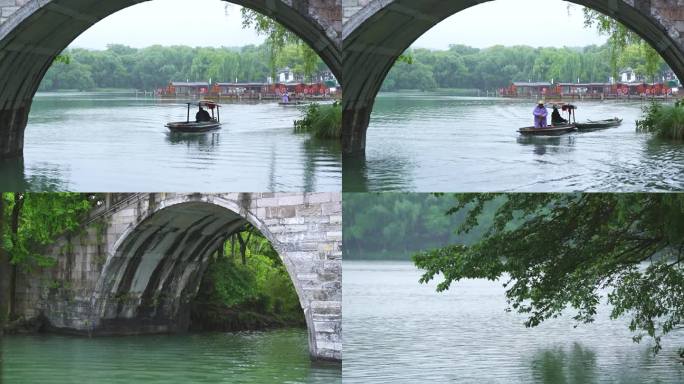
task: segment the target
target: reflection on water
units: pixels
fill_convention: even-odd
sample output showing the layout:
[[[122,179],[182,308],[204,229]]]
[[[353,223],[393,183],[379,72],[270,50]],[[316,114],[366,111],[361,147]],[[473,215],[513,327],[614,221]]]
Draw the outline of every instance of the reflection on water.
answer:
[[[436,293],[436,284],[422,285],[418,283],[420,272],[410,262],[376,262],[344,261],[343,266],[343,286],[344,348],[343,371],[344,383],[433,382],[476,383],[620,383],[624,384],[651,383],[684,383],[684,367],[677,357],[677,348],[684,346],[684,333],[675,331],[663,339],[664,348],[656,357],[652,353],[652,344],[645,340],[640,344],[633,343],[627,319],[610,320],[608,308],[602,306],[594,323],[577,325],[570,316],[547,320],[540,327],[524,328],[524,315],[506,312],[505,291],[500,282],[469,280],[454,285],[445,293]]]
[[[345,159],[344,191],[460,191],[477,192],[510,191],[550,192],[569,191],[671,191],[684,189],[684,145],[680,143],[666,143],[651,139],[650,135],[636,133],[635,122],[641,115],[642,104],[638,102],[590,101],[578,103],[578,121],[619,116],[625,120],[620,127],[548,137],[521,137],[517,128],[530,125],[532,105],[527,101],[486,98],[466,98],[433,93],[388,93],[380,95],[376,101],[369,128],[365,158]]]
[[[82,338],[58,336],[7,336],[0,345],[0,382],[15,383],[96,383],[100,384],[123,383],[341,383],[341,372],[339,364],[311,364],[308,353],[306,331],[297,329],[264,332],[226,333],[125,337]]]
[[[520,136],[515,140],[520,144],[526,146],[530,146],[534,149],[532,151],[535,155],[542,156],[549,154],[569,153],[575,149],[575,136],[567,136]],[[538,159],[538,163],[544,160]]]
[[[163,126],[167,122],[186,118],[185,106],[178,101],[158,100],[117,93],[51,93],[37,95],[34,100],[25,135],[24,164],[0,163],[0,189],[22,188],[31,190],[118,191],[172,190],[180,192],[229,190],[276,191],[339,191],[341,187],[342,159],[339,151],[323,146],[316,148],[306,136],[293,134],[293,121],[301,117],[301,108],[283,108],[274,103],[224,104],[221,114],[223,126],[219,131],[200,134],[172,134]]]
[[[345,191],[409,191],[412,180],[412,172],[415,165],[407,156],[395,152],[394,154],[383,156],[377,156],[361,154],[345,155],[343,161],[344,165],[343,182]]]
[[[173,145],[184,144],[190,149],[204,151],[213,151],[220,143],[220,133],[215,132],[197,133],[196,134],[190,133],[169,132],[166,135],[167,142]]]
[[[564,348],[557,347],[543,350],[533,356],[531,363],[532,376],[535,382],[553,384],[587,384],[597,382],[598,373],[597,370],[597,358],[594,352],[578,343],[574,343],[569,352]]]
[[[70,189],[68,181],[61,176],[69,174],[69,168],[63,169],[53,164],[45,163],[34,164],[28,173],[25,168],[25,162],[23,158],[16,159],[0,160],[0,190],[5,191],[38,191],[43,192],[62,191]]]
[[[337,165],[342,163],[342,158],[341,143],[333,140],[324,140],[313,138],[307,138],[303,143],[303,150],[306,155],[304,167],[304,191],[317,190],[317,175],[321,172],[328,172],[334,169]]]

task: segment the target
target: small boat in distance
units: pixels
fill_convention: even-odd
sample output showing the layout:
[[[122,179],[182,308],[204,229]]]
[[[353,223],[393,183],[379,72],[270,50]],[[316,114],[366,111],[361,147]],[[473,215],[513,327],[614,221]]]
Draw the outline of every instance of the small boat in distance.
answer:
[[[282,101],[278,103],[281,106],[305,106],[311,104],[311,103],[306,101],[294,100],[296,101],[292,101],[286,102]]]
[[[179,122],[170,122],[165,125],[167,128],[173,132],[192,133],[197,133],[215,130],[221,128],[220,117],[220,105],[210,100],[202,100],[197,103],[187,102],[187,120]],[[190,121],[190,109],[191,105],[201,107],[199,108],[205,107],[211,111],[211,119],[206,121]],[[214,114],[214,110],[216,110],[216,115]]]
[[[576,123],[578,130],[586,130],[599,129],[615,127],[621,125],[623,119],[615,118],[610,119],[595,121],[589,120],[585,123]]]

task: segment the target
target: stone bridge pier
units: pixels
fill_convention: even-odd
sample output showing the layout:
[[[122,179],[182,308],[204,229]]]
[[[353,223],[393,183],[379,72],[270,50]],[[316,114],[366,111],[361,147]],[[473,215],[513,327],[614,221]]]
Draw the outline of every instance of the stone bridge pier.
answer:
[[[281,257],[296,290],[307,324],[310,355],[315,360],[340,361],[342,352],[341,271],[341,193],[296,194],[238,193],[209,195],[156,193],[152,194],[107,195],[107,204],[92,212],[81,233],[62,238],[47,250],[47,255],[55,259],[56,266],[18,278],[17,301],[18,313],[28,318],[43,315],[52,329],[63,332],[88,335],[113,335],[179,332],[187,331],[189,323],[189,307],[197,292],[210,257],[232,233],[250,223],[268,239]]]
[[[343,148],[346,154],[359,155],[365,152],[366,134],[375,98],[385,78],[399,56],[417,39],[431,28],[448,17],[468,8],[491,0],[343,0],[343,27],[342,38],[343,64],[342,83],[344,91],[343,110]],[[642,37],[658,51],[680,79],[684,79],[684,2],[680,0],[571,0],[571,2],[597,10],[619,21]]]
[[[0,0],[0,159],[21,157],[23,153],[24,133],[33,98],[44,76],[56,56],[60,53],[79,35],[102,19],[122,9],[148,0]],[[282,24],[300,37],[314,49],[339,80],[342,73],[341,46],[341,0],[224,0],[249,8],[268,16]]]

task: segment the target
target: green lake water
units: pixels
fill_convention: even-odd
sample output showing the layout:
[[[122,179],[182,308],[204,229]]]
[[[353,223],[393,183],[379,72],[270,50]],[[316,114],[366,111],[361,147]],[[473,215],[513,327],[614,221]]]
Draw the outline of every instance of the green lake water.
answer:
[[[1,342],[0,353],[0,383],[96,383],[100,384],[121,383],[314,383],[329,384],[341,383],[340,365],[313,363],[309,360],[306,330],[279,330],[266,332],[220,333],[126,337],[81,338],[49,335],[29,336],[7,336]]]

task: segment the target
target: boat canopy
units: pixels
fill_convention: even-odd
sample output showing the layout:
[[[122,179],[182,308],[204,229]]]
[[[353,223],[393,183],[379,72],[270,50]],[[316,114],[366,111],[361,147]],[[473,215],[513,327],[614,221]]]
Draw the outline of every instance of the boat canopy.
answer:
[[[185,104],[189,105],[188,106],[188,107],[192,106],[205,107],[213,110],[214,109],[220,107],[220,104],[210,100],[201,100],[198,102],[186,102]]]
[[[560,109],[564,112],[568,112],[568,122],[576,123],[575,111],[578,107],[572,104],[565,103],[559,102],[561,103],[553,103],[553,107],[559,108]]]
[[[560,102],[562,103],[554,103],[552,104],[563,111],[572,111],[578,109],[577,106],[570,104]]]
[[[210,100],[201,100],[197,102],[186,102],[187,108],[187,122],[190,123],[190,110],[191,106],[205,107],[211,110],[211,115],[212,119],[216,119],[217,122],[220,122],[220,104]],[[216,110],[216,115],[214,114],[214,110]]]

